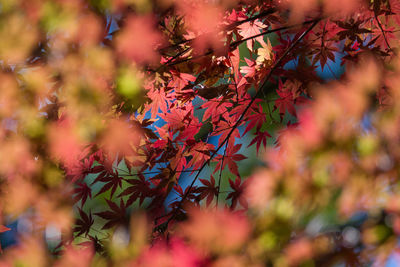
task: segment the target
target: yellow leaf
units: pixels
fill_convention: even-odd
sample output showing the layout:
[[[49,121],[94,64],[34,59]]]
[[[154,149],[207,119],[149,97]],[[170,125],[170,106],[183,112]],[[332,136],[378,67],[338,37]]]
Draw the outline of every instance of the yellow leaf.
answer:
[[[257,65],[260,65],[271,60],[272,60],[272,47],[270,42],[268,38],[266,45],[261,45],[264,47],[259,48],[257,52],[258,57],[257,57],[256,61]]]

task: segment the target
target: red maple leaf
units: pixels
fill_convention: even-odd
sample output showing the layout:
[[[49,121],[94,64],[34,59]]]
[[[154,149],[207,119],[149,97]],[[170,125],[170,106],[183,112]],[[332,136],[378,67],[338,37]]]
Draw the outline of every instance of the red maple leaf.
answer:
[[[250,78],[254,78],[257,72],[256,67],[257,66],[255,61],[250,60],[246,58],[245,59],[247,66],[244,66],[240,67],[241,73],[245,74],[245,76],[243,77]]]
[[[230,187],[234,190],[230,193],[228,195],[226,198],[226,200],[231,199],[231,209],[234,209],[237,205],[238,201],[242,206],[242,207],[247,208],[247,202],[245,198],[243,196],[244,189],[247,183],[244,180],[243,184],[241,180],[238,176],[235,180],[236,181],[229,180]]]
[[[226,148],[225,156],[221,155],[219,155],[214,159],[218,160],[218,163],[214,171],[214,173],[220,169],[221,168],[221,164],[223,161],[222,168],[223,170],[227,164],[230,171],[230,172],[234,174],[239,177],[238,167],[236,163],[236,161],[240,161],[246,159],[247,157],[241,154],[237,154],[237,153],[240,149],[242,145],[243,144],[236,144],[238,145],[231,146],[227,145],[227,150]]]
[[[275,106],[273,110],[278,109],[281,116],[285,114],[286,110],[291,114],[291,115],[296,116],[296,110],[294,104],[293,94],[291,91],[283,89],[283,85],[280,79],[279,84],[279,89],[276,91],[280,98],[276,100],[275,101]]]
[[[267,26],[260,21],[259,20],[255,20],[253,21],[244,23],[238,27],[239,31],[239,34],[245,39],[260,34],[260,30],[266,28]],[[253,47],[254,39],[263,44],[265,43],[262,36],[258,36],[260,37],[250,39],[246,41],[247,45],[247,47],[251,50],[253,50]]]
[[[265,148],[267,144],[267,138],[271,138],[271,136],[266,130],[265,132],[257,131],[256,133],[256,137],[252,140],[248,146],[249,147],[256,143],[256,146],[257,154],[259,153],[259,149],[262,143],[264,147]]]
[[[263,110],[261,104],[260,106],[259,104],[257,109],[252,109],[254,113],[251,115],[247,117],[247,121],[249,121],[249,122],[242,136],[243,136],[249,131],[252,129],[256,128],[256,131],[259,131],[264,123],[266,122],[266,115]]]
[[[234,105],[233,104],[229,102],[224,102],[219,100],[224,98],[220,97],[219,98],[207,101],[201,107],[201,108],[206,110],[203,116],[203,120],[208,120],[206,119],[211,118],[213,122],[215,122],[219,120],[221,116],[226,119],[228,119],[229,114],[226,110]]]
[[[187,169],[193,167],[193,169],[197,169],[201,167],[210,157],[211,153],[215,150],[215,148],[213,144],[211,144],[203,142],[199,142],[196,144],[189,150],[188,155],[193,156],[190,160],[187,165]]]
[[[168,109],[168,98],[164,90],[164,88],[160,88],[158,89],[153,89],[148,91],[147,95],[150,99],[151,101],[147,106],[148,109],[151,110],[151,118],[155,118],[159,111],[160,108],[161,112],[166,113]]]
[[[214,198],[218,193],[218,188],[217,186],[216,188],[214,176],[213,178],[212,174],[210,180],[204,179],[199,179],[204,186],[198,187],[195,192],[200,194],[199,195],[198,197],[200,201],[201,200],[206,198],[206,205],[209,206]]]
[[[189,82],[194,82],[196,81],[196,77],[190,74],[184,73],[179,72],[174,70],[169,71],[171,72],[173,78],[170,82],[168,86],[176,89],[177,92],[184,88],[185,86],[189,84]]]
[[[236,127],[230,135],[231,130],[232,132],[232,128],[235,123],[232,120],[232,123],[229,123],[225,121],[220,121],[218,124],[218,126],[214,132],[213,135],[216,136],[220,135],[218,144],[220,147],[222,143],[228,136],[230,133],[229,139],[227,142],[228,144],[233,145],[235,141],[236,138],[240,138],[240,134],[239,131]]]

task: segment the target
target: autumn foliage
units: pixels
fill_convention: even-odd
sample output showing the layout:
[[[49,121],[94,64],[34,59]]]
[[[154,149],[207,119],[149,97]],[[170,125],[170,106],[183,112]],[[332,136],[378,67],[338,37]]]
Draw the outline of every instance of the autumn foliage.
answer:
[[[348,266],[384,266],[388,260],[400,261],[400,184],[400,103],[400,59],[399,55],[400,2],[396,0],[279,0],[222,0],[218,1],[190,0],[0,0],[0,237],[3,247],[0,266],[328,266],[342,263]]]

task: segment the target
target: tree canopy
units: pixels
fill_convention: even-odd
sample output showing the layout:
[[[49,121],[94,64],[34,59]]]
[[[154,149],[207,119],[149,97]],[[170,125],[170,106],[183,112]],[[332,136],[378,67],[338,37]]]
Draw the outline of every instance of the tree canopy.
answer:
[[[400,60],[399,56],[400,4],[397,0],[267,0],[98,0],[0,0],[0,232],[3,241],[9,237],[13,242],[0,257],[0,266],[331,266],[341,264],[348,266],[384,266],[388,260],[398,260],[400,225],[400,108],[396,100],[400,95]]]

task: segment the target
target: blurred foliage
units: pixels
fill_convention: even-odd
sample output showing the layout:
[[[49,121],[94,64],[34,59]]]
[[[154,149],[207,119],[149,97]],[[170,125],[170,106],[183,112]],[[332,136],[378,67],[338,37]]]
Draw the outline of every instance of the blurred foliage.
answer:
[[[400,166],[400,107],[396,100],[400,97],[400,60],[398,56],[400,5],[397,0],[327,0],[285,1],[229,0],[214,1],[138,0],[0,0],[0,236],[3,241],[9,236],[16,240],[12,246],[3,242],[4,253],[0,254],[0,266],[336,266],[383,266],[389,257],[399,258],[400,212],[399,176]],[[330,81],[321,76],[329,71]]]

